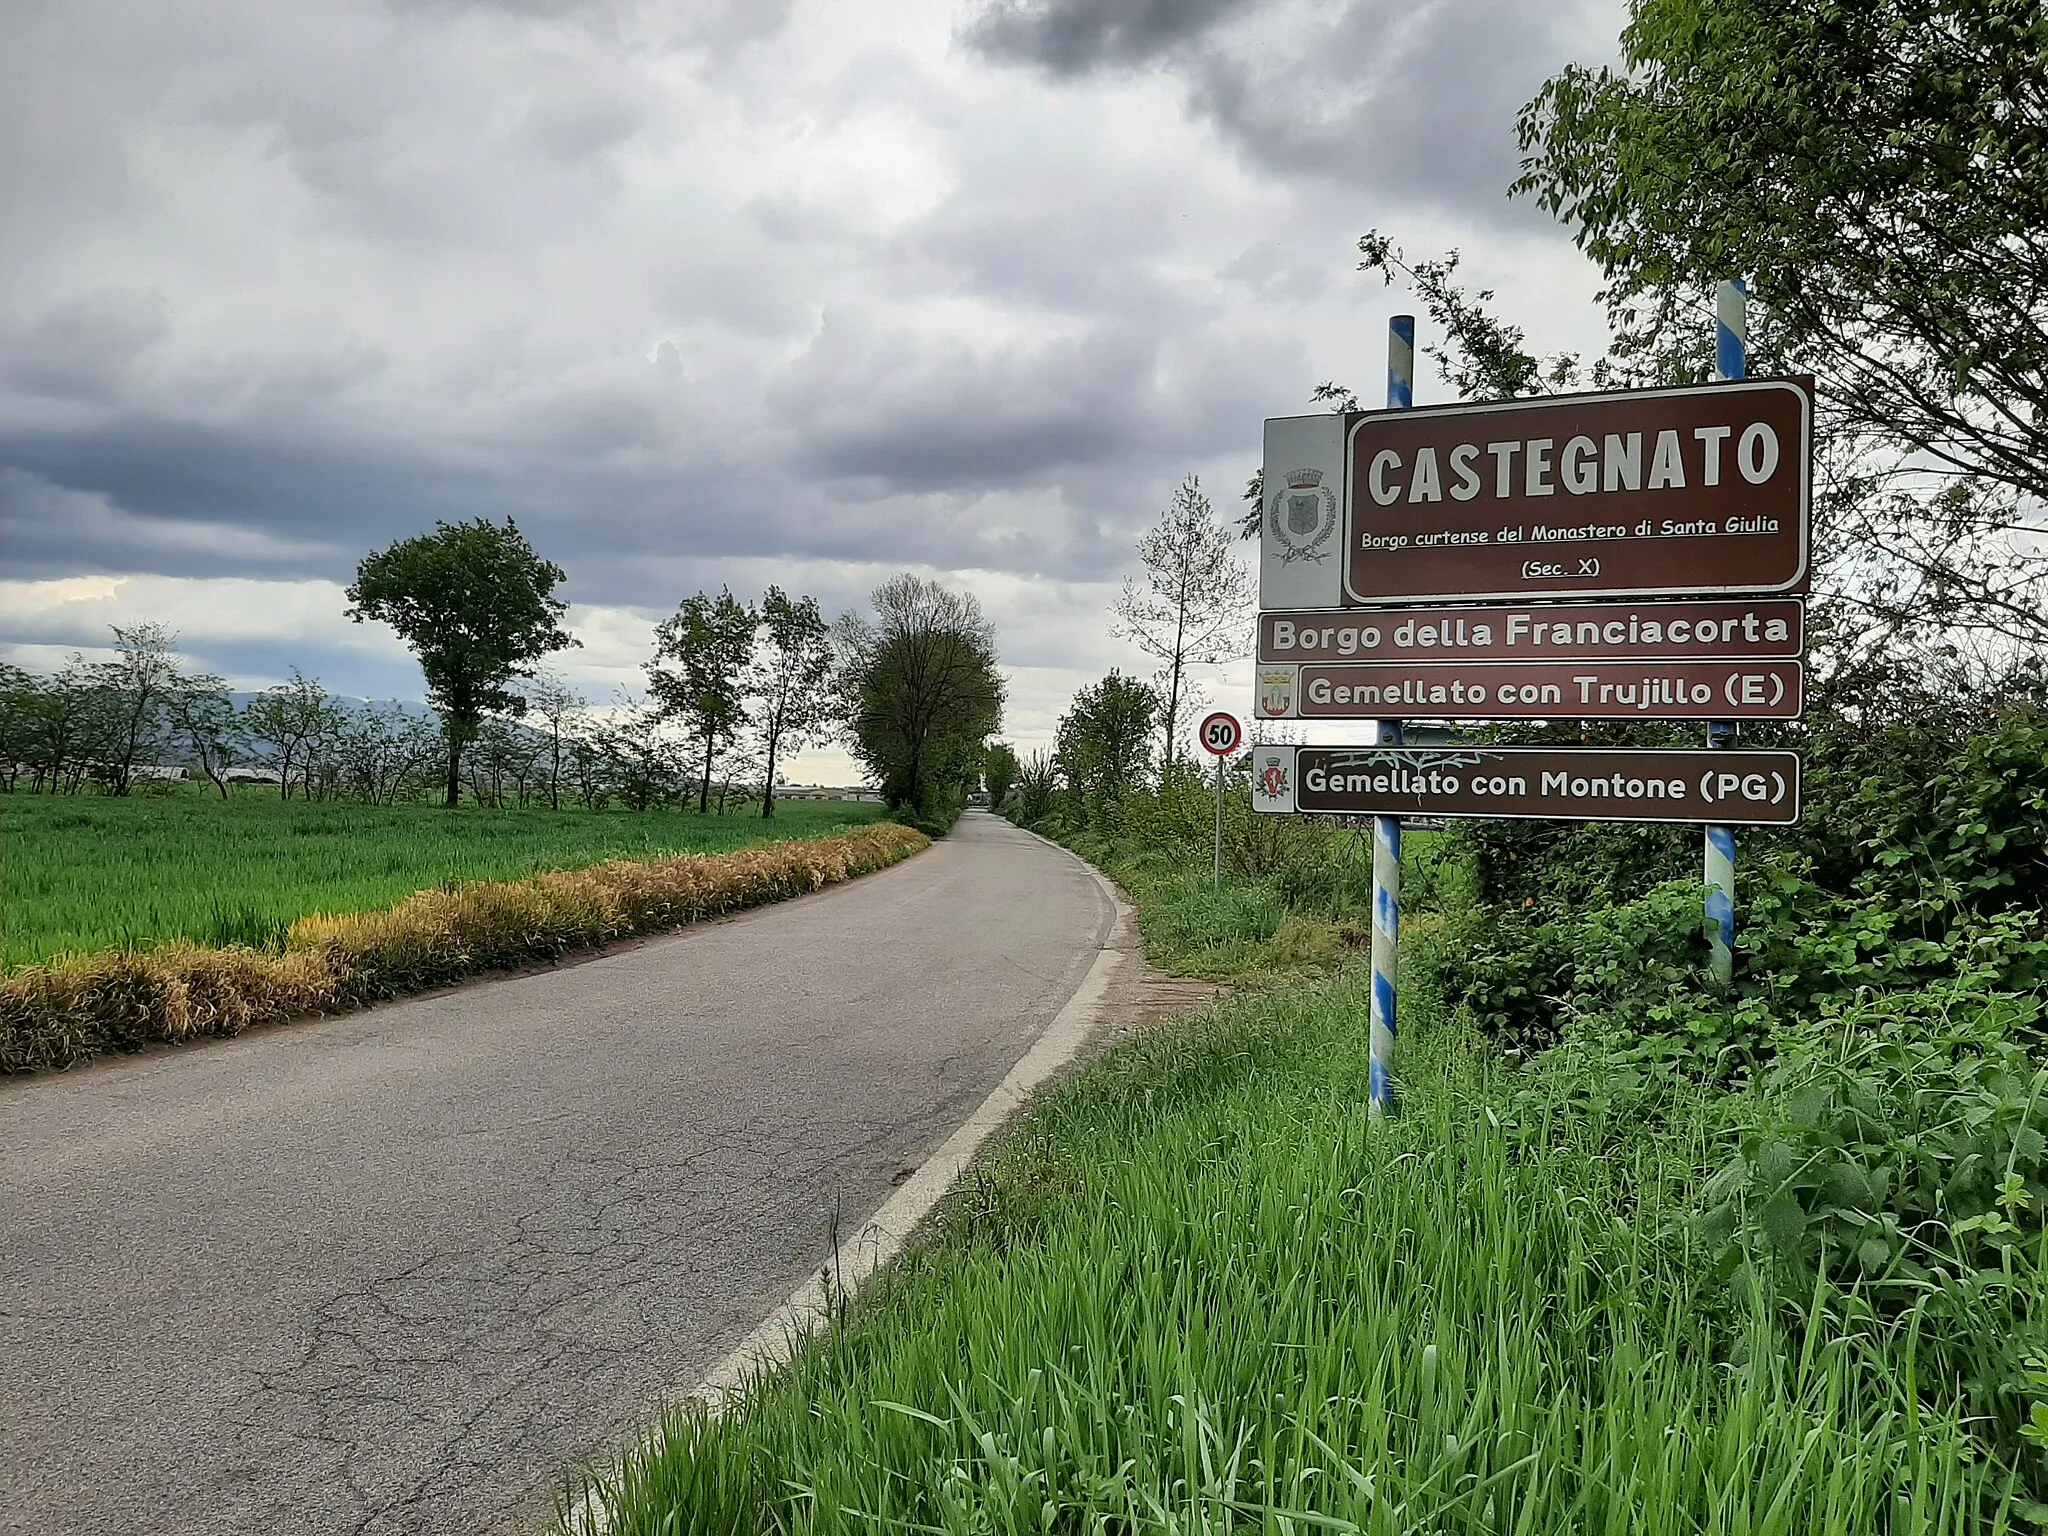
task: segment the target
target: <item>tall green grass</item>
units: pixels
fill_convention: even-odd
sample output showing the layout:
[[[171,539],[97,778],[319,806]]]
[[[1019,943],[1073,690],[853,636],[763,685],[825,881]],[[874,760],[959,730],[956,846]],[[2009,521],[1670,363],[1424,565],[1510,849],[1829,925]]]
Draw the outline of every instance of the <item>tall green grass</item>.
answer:
[[[1028,1532],[1713,1533],[1998,1532],[2010,1528],[2012,1502],[1999,1456],[1894,1347],[1828,1326],[1824,1293],[1802,1327],[1712,1281],[1688,1216],[1739,1095],[1679,1097],[1657,1127],[1610,1123],[1599,1109],[1517,1120],[1506,1066],[1413,995],[1401,1118],[1377,1127],[1364,1116],[1366,988],[1359,977],[1239,996],[1206,1017],[1128,1044],[1065,1082],[958,1194],[932,1240],[722,1420],[678,1412],[594,1494],[618,1532]]]
[[[242,791],[228,801],[189,792],[121,798],[12,794],[0,799],[0,922],[4,922],[4,963],[10,968],[65,954],[174,941],[275,947],[293,921],[310,913],[380,910],[423,888],[483,880],[509,880],[616,858],[644,860],[684,853],[724,852],[766,841],[815,836],[880,820],[881,806],[781,801],[771,822],[752,815],[702,816],[687,810],[629,812],[457,809],[411,804],[375,807],[349,802],[284,802],[274,792]]]

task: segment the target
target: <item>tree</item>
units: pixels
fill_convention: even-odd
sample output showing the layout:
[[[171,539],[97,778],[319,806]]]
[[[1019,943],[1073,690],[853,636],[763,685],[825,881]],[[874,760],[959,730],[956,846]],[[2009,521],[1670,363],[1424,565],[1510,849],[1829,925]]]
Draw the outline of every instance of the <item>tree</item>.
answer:
[[[548,799],[552,809],[559,810],[565,756],[572,756],[577,725],[589,702],[555,673],[540,672],[526,694],[529,712],[541,721],[540,733],[546,741]]]
[[[1009,743],[997,742],[989,746],[984,764],[983,777],[990,810],[999,812],[1018,782],[1022,766],[1013,747]]]
[[[1076,793],[1090,824],[1110,831],[1120,822],[1122,805],[1129,794],[1143,788],[1151,764],[1151,730],[1166,706],[1157,688],[1114,670],[1095,685],[1077,691],[1072,706],[1059,722],[1056,753],[1070,788]]]
[[[433,761],[443,734],[431,717],[406,711],[394,702],[384,706],[371,705],[342,713],[334,733],[334,756],[346,788],[373,804],[394,804],[398,796]]]
[[[109,793],[119,796],[130,793],[135,765],[161,746],[168,708],[181,683],[175,648],[177,635],[161,624],[145,623],[130,627],[113,626],[115,660],[95,665],[92,674],[105,702],[107,727],[102,743],[100,768]]]
[[[1515,187],[1561,219],[1603,272],[1617,357],[1650,372],[1705,372],[1702,314],[1717,280],[1746,276],[1754,289],[1752,346],[1762,368],[1812,370],[1820,388],[1848,522],[1842,541],[1881,549],[1910,578],[1865,596],[1874,614],[2007,632],[2038,646],[2048,635],[2048,267],[2048,12],[2013,0],[1638,0],[1622,37],[1622,69],[1573,67],[1551,79],[1520,117],[1525,172]],[[1673,356],[1672,336],[1692,337],[1690,354]]]
[[[688,773],[679,744],[672,738],[669,715],[654,702],[623,698],[595,739],[602,759],[603,789],[586,787],[586,802],[594,805],[602,794],[615,793],[629,808],[640,812],[687,795]]]
[[[761,601],[760,621],[766,643],[749,679],[755,725],[765,755],[762,817],[773,818],[777,764],[784,752],[794,753],[832,719],[832,702],[828,687],[834,660],[830,634],[813,597],[790,598],[778,587],[770,585]]]
[[[1043,820],[1051,812],[1058,787],[1058,769],[1052,757],[1043,749],[1036,749],[1020,764],[1017,779],[1018,820],[1022,825],[1031,826]]]
[[[1215,664],[1247,654],[1252,646],[1251,613],[1256,597],[1251,573],[1236,557],[1232,532],[1218,519],[1196,476],[1188,476],[1138,548],[1145,568],[1144,587],[1128,579],[1115,605],[1115,632],[1158,660],[1161,701],[1157,714],[1163,728],[1162,763],[1171,771],[1177,738],[1192,697],[1186,674],[1190,666]]]
[[[38,721],[46,685],[41,678],[16,665],[0,662],[0,783],[12,793],[24,766],[33,770]]]
[[[205,674],[181,677],[169,693],[166,713],[170,727],[198,767],[225,800],[229,797],[226,774],[243,748],[242,719],[222,678]]]
[[[461,755],[487,713],[523,714],[524,700],[506,687],[515,678],[530,676],[532,664],[547,654],[580,643],[559,626],[568,605],[552,595],[566,573],[538,555],[510,519],[501,527],[484,518],[455,524],[440,521],[433,533],[402,540],[364,558],[347,593],[353,621],[377,620],[392,625],[420,660],[430,699],[440,716],[447,748],[445,804],[459,804]]]
[[[657,628],[655,657],[646,664],[650,696],[663,718],[683,721],[701,757],[699,811],[708,814],[711,780],[717,752],[736,735],[744,720],[744,688],[760,621],[758,615],[724,588],[715,600],[700,592],[682,602],[677,612]]]
[[[295,668],[288,682],[276,685],[250,700],[243,713],[243,725],[250,739],[270,749],[270,759],[279,770],[281,799],[290,799],[296,771],[306,799],[312,799],[317,765],[324,756],[324,748],[341,723],[340,709],[319,680],[307,678]]]
[[[929,580],[905,572],[872,593],[873,619],[848,614],[835,629],[841,659],[840,693],[855,755],[865,764],[888,804],[932,825],[951,824],[947,797],[959,794],[963,779],[977,763],[983,742],[1000,724],[1005,686],[997,671],[994,629],[972,596],[954,593]]]
[[[112,711],[96,667],[89,665],[75,652],[53,678],[33,679],[29,688],[15,698],[16,719],[10,726],[10,746],[17,738],[32,772],[32,788],[74,793],[101,757],[112,732]]]

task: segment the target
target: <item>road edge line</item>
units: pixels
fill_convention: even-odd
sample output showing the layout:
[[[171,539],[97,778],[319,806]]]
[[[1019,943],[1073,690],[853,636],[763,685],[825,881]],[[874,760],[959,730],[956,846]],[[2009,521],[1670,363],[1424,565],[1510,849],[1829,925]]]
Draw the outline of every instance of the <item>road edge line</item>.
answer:
[[[1001,1081],[979,1105],[851,1237],[840,1244],[830,1263],[819,1268],[669,1410],[698,1408],[718,1416],[742,1398],[750,1384],[787,1362],[818,1324],[829,1320],[836,1297],[849,1297],[903,1251],[913,1233],[952,1188],[987,1141],[1026,1103],[1033,1092],[1076,1058],[1096,1030],[1113,974],[1136,947],[1135,910],[1113,881],[1085,859],[1040,834],[1018,826],[1018,830],[1076,861],[1111,903],[1111,919],[1076,990]],[[587,1476],[580,1499],[573,1496],[556,1529],[577,1536],[607,1536],[614,1528],[601,1477]],[[624,1459],[646,1454],[654,1438],[652,1433],[623,1454]]]
[[[987,1141],[1025,1104],[1036,1089],[1074,1060],[1093,1034],[1112,978],[1128,951],[1119,944],[1136,913],[1112,882],[1070,850],[1060,849],[1081,864],[1112,904],[1112,918],[1094,959],[1074,993],[999,1084],[836,1253],[706,1376],[685,1400],[719,1412],[754,1379],[784,1364],[811,1329],[830,1317],[835,1295],[850,1296],[902,1251],[914,1231],[949,1192]]]

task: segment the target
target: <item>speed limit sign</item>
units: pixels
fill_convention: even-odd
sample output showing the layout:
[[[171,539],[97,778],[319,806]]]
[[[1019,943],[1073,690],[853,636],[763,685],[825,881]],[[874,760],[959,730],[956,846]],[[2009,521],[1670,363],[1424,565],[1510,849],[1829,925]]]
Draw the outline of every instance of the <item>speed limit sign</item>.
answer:
[[[1236,752],[1242,742],[1242,729],[1238,720],[1228,712],[1217,711],[1204,718],[1199,727],[1199,739],[1204,749],[1215,756],[1224,757]]]

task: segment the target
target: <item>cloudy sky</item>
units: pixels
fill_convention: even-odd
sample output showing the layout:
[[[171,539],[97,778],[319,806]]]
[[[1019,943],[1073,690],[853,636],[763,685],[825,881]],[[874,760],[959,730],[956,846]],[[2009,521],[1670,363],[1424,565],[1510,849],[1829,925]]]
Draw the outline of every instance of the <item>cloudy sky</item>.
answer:
[[[561,668],[598,702],[636,684],[654,622],[697,588],[808,590],[835,613],[902,568],[972,589],[998,623],[1019,745],[1042,743],[1076,684],[1143,660],[1109,635],[1107,612],[1142,531],[1189,472],[1228,510],[1257,461],[1262,418],[1303,411],[1319,378],[1377,387],[1387,315],[1411,303],[1355,271],[1357,235],[1378,226],[1421,255],[1452,246],[1542,348],[1593,345],[1592,273],[1537,210],[1509,202],[1515,109],[1562,63],[1611,56],[1622,0],[180,0],[7,0],[0,21],[0,655],[36,667],[105,643],[109,623],[166,621],[194,662],[257,688],[298,667],[350,695],[418,698],[418,672],[387,630],[347,622],[342,592],[363,552],[446,519],[509,515],[562,567],[581,648]],[[1248,665],[1212,679],[1215,698],[1248,707]],[[791,765],[797,779],[851,774],[834,752]]]

